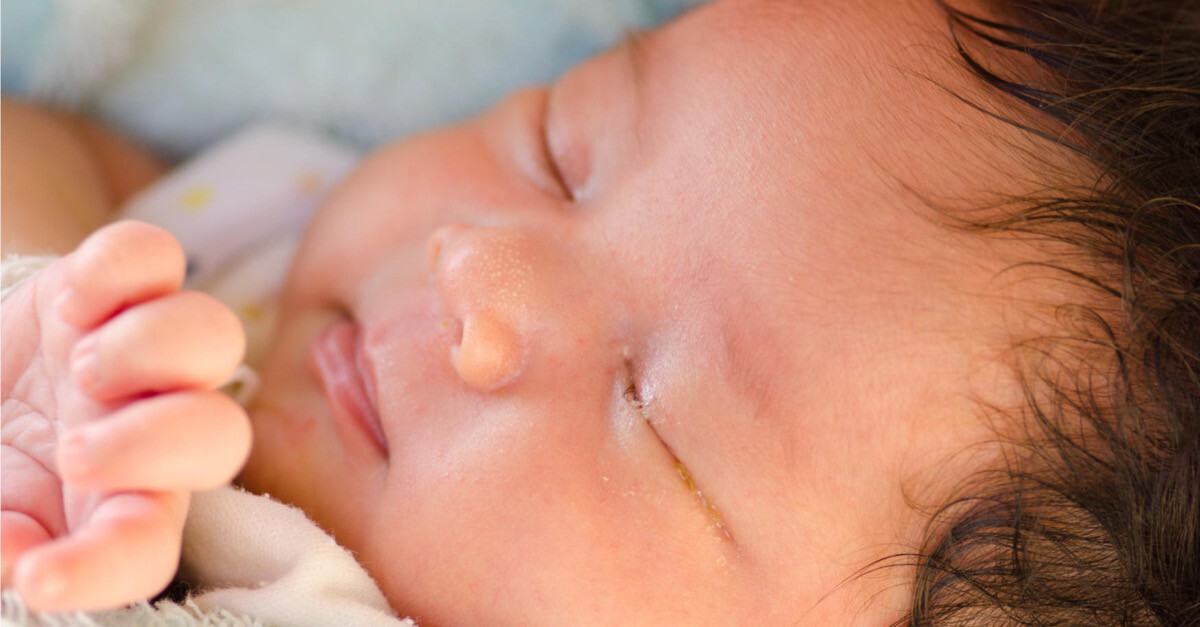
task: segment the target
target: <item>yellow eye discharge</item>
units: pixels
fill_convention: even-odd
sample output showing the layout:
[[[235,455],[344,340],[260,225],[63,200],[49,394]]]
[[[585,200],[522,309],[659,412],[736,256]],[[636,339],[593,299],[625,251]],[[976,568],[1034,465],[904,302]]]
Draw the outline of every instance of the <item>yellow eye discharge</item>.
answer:
[[[699,500],[701,505],[713,523],[713,528],[727,539],[733,539],[724,523],[721,515],[712,503],[708,501],[696,484],[689,472],[682,462],[676,461],[675,467],[680,477],[683,481],[688,491],[693,493]]]

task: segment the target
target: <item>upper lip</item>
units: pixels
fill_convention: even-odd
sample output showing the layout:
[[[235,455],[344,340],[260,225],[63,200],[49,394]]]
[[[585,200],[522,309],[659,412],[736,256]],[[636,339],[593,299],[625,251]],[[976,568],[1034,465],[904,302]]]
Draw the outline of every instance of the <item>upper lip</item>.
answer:
[[[451,319],[440,312],[433,290],[416,288],[402,291],[380,300],[371,299],[361,304],[354,316],[359,328],[356,363],[367,394],[374,408],[387,443],[387,433],[404,427],[395,423],[395,418],[411,414],[412,395],[423,396],[432,393],[440,380],[434,373],[448,364],[448,345],[453,342],[454,324],[439,324]],[[387,388],[380,390],[381,383]]]

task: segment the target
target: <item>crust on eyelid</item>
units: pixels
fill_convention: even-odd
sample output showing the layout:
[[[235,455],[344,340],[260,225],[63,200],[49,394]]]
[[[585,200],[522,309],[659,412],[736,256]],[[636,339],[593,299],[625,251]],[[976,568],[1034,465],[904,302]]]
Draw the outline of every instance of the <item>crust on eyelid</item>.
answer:
[[[633,367],[631,350],[627,347],[622,352],[625,361],[624,366],[626,376],[623,400],[639,414],[641,419],[654,434],[663,450],[673,463],[677,474],[682,481],[686,490],[694,495],[702,509],[711,522],[708,528],[716,538],[725,541],[735,541],[720,512],[705,495],[696,483],[688,469],[654,427],[654,418],[647,412],[643,412],[649,401],[643,398],[639,394]]]
[[[675,466],[678,474],[683,481],[688,491],[694,494],[713,523],[710,530],[727,540],[733,539],[719,511],[704,495],[695,482],[690,473],[682,462],[676,459]]]

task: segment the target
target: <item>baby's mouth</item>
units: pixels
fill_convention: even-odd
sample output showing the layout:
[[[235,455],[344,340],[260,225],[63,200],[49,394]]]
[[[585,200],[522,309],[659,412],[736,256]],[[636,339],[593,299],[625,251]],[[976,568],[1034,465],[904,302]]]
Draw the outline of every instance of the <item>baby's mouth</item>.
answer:
[[[321,382],[334,414],[342,423],[351,425],[373,443],[384,458],[388,457],[388,448],[374,394],[374,381],[369,368],[365,362],[360,339],[360,326],[353,321],[337,320],[320,332],[312,347],[310,365]]]

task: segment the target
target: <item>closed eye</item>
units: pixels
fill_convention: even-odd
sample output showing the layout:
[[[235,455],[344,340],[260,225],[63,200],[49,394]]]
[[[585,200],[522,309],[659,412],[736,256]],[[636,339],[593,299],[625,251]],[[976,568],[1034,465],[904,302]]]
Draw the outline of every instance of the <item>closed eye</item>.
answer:
[[[546,170],[551,176],[562,196],[569,201],[574,201],[575,197],[571,186],[567,183],[564,175],[551,149],[549,137],[548,119],[550,110],[547,102],[543,112],[539,129],[541,148]]]
[[[687,468],[655,428],[653,419],[646,410],[648,402],[643,398],[634,378],[631,374],[626,383],[623,396],[625,401],[630,407],[641,415],[673,461],[675,469],[686,490],[694,495],[704,512],[709,518],[712,524],[710,528],[720,536],[729,540],[733,539],[719,511],[698,486]],[[630,367],[627,362],[626,370],[631,371]]]
[[[701,489],[697,486],[686,466],[681,462],[676,460],[676,470],[688,491],[694,494],[699,501],[702,507],[712,522],[712,528],[727,539],[732,540],[732,536],[724,522],[723,518],[718,510],[704,494]]]

